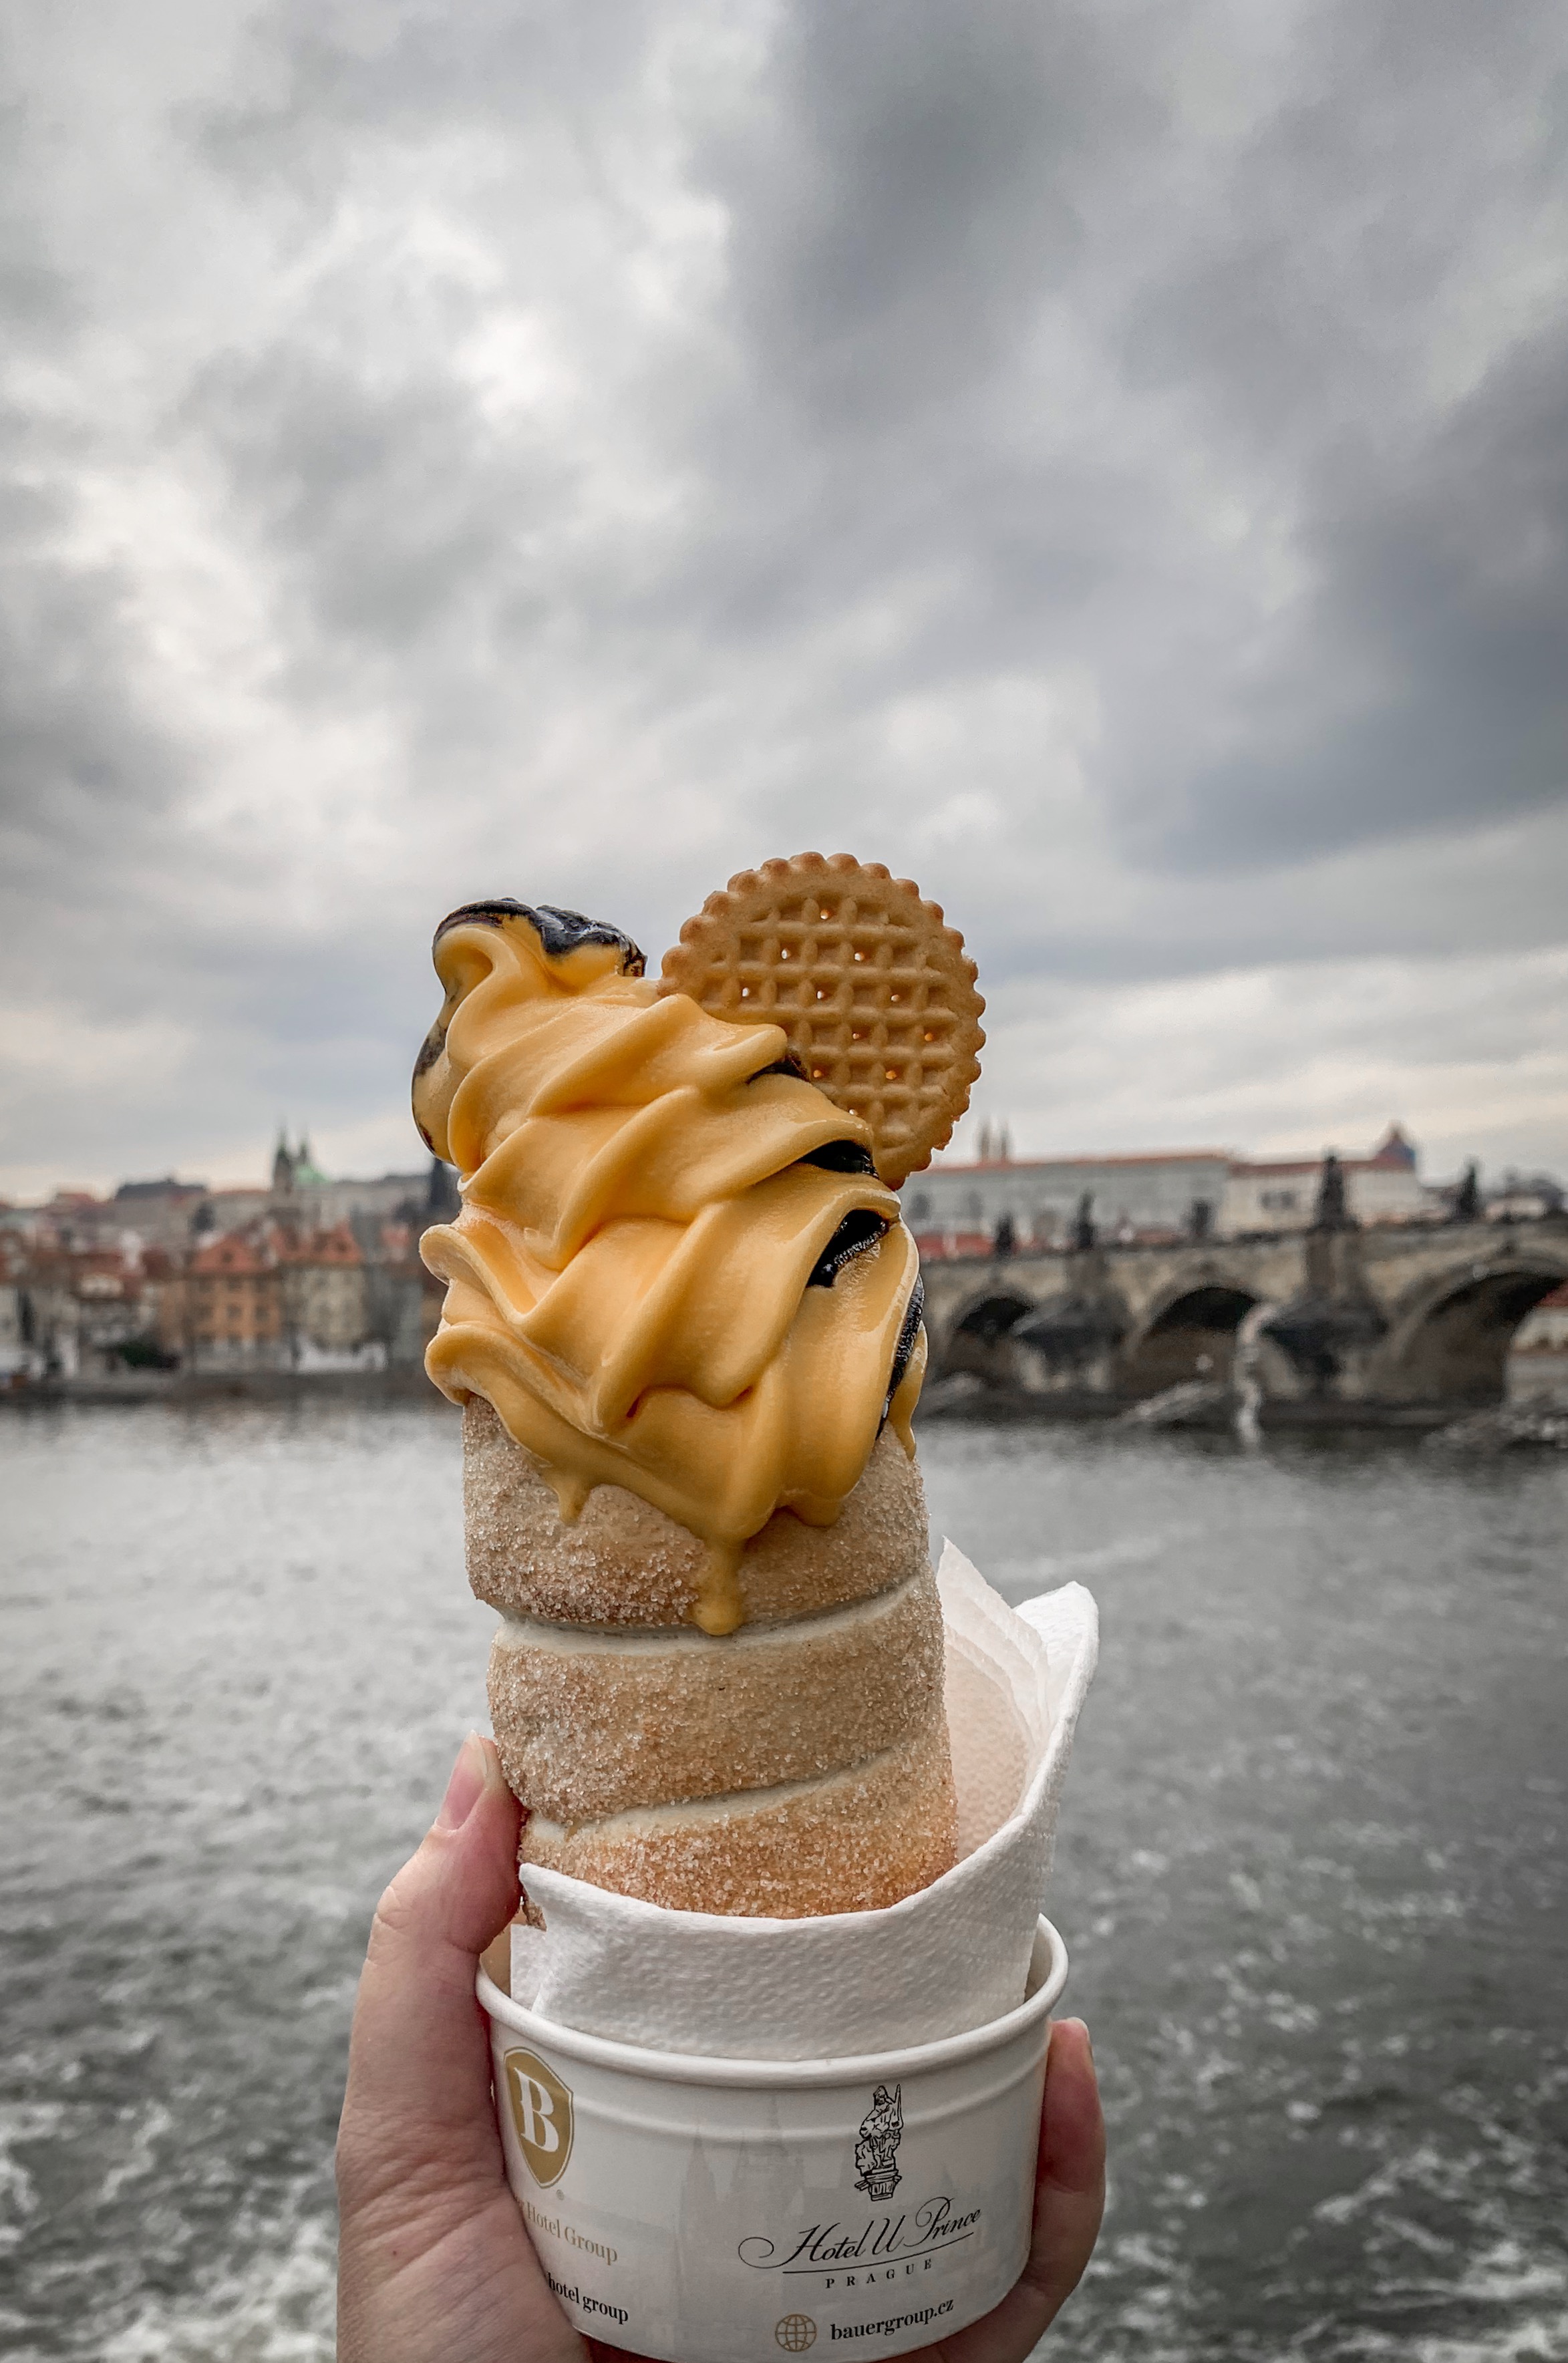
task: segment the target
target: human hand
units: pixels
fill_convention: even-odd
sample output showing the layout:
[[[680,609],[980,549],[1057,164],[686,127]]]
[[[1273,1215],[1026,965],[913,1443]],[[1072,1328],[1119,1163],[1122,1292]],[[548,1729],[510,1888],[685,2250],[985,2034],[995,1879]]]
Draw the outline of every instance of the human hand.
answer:
[[[478,1955],[517,1911],[519,1809],[506,1784],[493,1744],[471,1733],[459,1754],[438,1818],[417,1852],[388,1887],[378,1906],[356,2002],[337,2159],[339,2224],[338,2363],[582,2363],[587,2350],[549,2291],[506,2180],[492,2097],[489,2032],[474,1991]]]
[[[340,2217],[338,2363],[614,2363],[622,2351],[579,2336],[550,2293],[507,2182],[492,2096],[489,2031],[473,1990],[479,1954],[517,1910],[518,1814],[491,1743],[472,1734],[460,1753],[437,1822],[379,1905],[355,2010],[337,2163]],[[1096,2238],[1104,2196],[1104,2135],[1086,2029],[1067,2020],[1052,2029],[1038,2172],[1033,2248],[1020,2280],[990,2315],[915,2357],[912,2363],[1022,2363],[1082,2276]]]
[[[1093,2253],[1104,2212],[1106,2183],[1106,2136],[1088,2030],[1081,2019],[1055,2022],[1051,2033],[1037,2172],[1032,2242],[1022,2275],[997,2307],[969,2327],[909,2357],[903,2363],[1024,2363],[1079,2282]]]

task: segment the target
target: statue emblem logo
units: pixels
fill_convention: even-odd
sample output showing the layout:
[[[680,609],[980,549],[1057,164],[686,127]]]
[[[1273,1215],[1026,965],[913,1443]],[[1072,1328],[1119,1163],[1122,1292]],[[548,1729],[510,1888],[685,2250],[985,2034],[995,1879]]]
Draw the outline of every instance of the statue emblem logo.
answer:
[[[855,2151],[856,2186],[876,2202],[890,2200],[902,2178],[895,2160],[904,2128],[901,2105],[901,2085],[879,2085],[860,2127]]]

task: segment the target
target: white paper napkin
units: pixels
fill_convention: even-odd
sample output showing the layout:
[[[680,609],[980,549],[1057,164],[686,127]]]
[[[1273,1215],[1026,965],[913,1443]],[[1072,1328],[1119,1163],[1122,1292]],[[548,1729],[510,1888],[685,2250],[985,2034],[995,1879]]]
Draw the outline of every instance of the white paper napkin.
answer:
[[[1098,1614],[1090,1592],[1074,1583],[1010,1609],[950,1541],[938,1571],[947,1636],[946,1686],[959,1811],[960,1862],[928,1888],[885,1909],[804,1919],[746,1918],[672,1911],[533,1866],[526,1871],[528,1892],[545,1925],[513,1926],[512,1995],[561,2025],[654,2048],[716,2056],[804,2060],[855,2055],[939,2039],[990,2022],[1022,2000],[1032,1940],[1051,1859],[1059,1803],[1076,1719],[1096,1665]]]

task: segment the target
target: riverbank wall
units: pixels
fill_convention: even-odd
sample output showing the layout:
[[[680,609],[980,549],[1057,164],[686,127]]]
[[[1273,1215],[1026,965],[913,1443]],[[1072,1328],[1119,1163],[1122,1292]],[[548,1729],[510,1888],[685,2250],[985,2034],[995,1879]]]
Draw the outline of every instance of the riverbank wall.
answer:
[[[419,1363],[378,1370],[173,1371],[132,1370],[121,1375],[46,1379],[0,1386],[0,1410],[28,1411],[61,1404],[138,1405],[152,1403],[183,1405],[222,1401],[417,1402],[448,1410],[453,1408],[429,1381]]]

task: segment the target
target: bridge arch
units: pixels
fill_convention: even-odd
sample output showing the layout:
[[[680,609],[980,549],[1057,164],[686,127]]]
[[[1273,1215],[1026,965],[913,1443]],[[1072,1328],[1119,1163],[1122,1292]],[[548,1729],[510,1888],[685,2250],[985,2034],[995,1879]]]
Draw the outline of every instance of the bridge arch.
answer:
[[[1505,1392],[1507,1358],[1514,1331],[1538,1302],[1568,1277],[1568,1249],[1535,1240],[1525,1252],[1480,1259],[1432,1278],[1407,1292],[1395,1308],[1393,1324],[1381,1357],[1393,1393],[1408,1401],[1483,1405],[1497,1402]]]
[[[1129,1340],[1124,1352],[1122,1381],[1126,1391],[1140,1398],[1201,1377],[1228,1384],[1232,1371],[1237,1333],[1247,1314],[1263,1299],[1240,1279],[1220,1270],[1210,1270],[1173,1281],[1153,1299],[1136,1335]]]
[[[1004,1381],[1012,1375],[1008,1340],[1016,1323],[1035,1308],[1032,1300],[998,1278],[974,1292],[948,1318],[940,1335],[929,1339],[936,1374],[944,1376],[966,1370],[995,1382]]]

